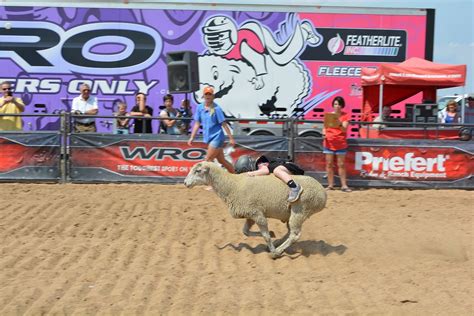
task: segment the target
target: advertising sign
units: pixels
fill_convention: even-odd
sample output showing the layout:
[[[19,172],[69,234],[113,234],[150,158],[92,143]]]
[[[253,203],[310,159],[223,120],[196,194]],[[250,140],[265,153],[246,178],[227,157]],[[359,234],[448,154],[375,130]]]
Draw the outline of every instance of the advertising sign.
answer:
[[[431,141],[409,140],[369,140],[351,139],[349,143],[349,149],[346,159],[346,166],[349,185],[357,187],[397,187],[420,188],[474,188],[472,177],[474,167],[472,163],[474,148],[463,142],[449,142],[444,147]],[[198,141],[189,146],[183,137],[163,136],[158,139],[152,135],[127,135],[71,134],[71,144],[70,177],[72,181],[85,182],[97,182],[120,181],[172,183],[181,182],[194,164],[205,159],[206,153],[206,145]],[[278,137],[270,136],[260,137],[236,137],[236,147],[225,147],[224,151],[227,160],[234,164],[241,155],[249,155],[255,158],[263,154],[273,158],[288,158],[288,140]],[[294,161],[304,169],[307,175],[312,176],[326,184],[325,157],[322,151],[322,144],[320,140],[305,138],[297,138],[295,145],[295,154]],[[337,175],[337,166],[334,167]]]
[[[189,146],[185,138],[162,135],[159,139],[151,135],[105,135],[83,134],[71,134],[71,145],[70,176],[72,181],[104,182],[113,181],[121,181],[174,183],[181,182],[194,164],[206,158],[207,145],[198,141]],[[233,163],[242,155],[257,156],[261,153],[269,153],[273,156],[287,157],[288,140],[275,137],[260,137],[256,140],[248,137],[242,138],[236,137],[236,147],[225,147],[226,159]]]
[[[430,141],[408,140],[401,141],[389,140],[368,140],[354,139],[349,141],[349,149],[346,159],[346,170],[349,183],[355,186],[420,187],[470,188],[474,186],[472,178],[474,170],[473,158],[474,147],[466,146],[466,142],[443,142],[444,145]],[[321,146],[311,144],[300,138],[297,142],[297,148],[294,160],[312,175],[324,181],[325,169],[325,159]],[[337,172],[337,166],[333,167]]]
[[[112,115],[119,101],[126,101],[130,109],[135,103],[134,94],[139,91],[146,93],[156,116],[168,90],[166,53],[191,50],[198,53],[199,86],[212,85],[216,93],[216,102],[221,105],[227,116],[249,118],[301,116],[307,119],[319,119],[335,95],[344,96],[349,112],[360,109],[361,98],[360,71],[362,66],[375,67],[382,61],[400,62],[410,57],[425,57],[427,37],[427,11],[418,9],[409,11],[384,9],[369,14],[344,8],[321,9],[317,12],[266,12],[244,11],[223,11],[101,8],[25,7],[1,6],[0,11],[0,66],[3,71],[0,80],[12,81],[17,95],[26,103],[26,113],[56,113],[61,110],[69,111],[74,97],[78,96],[81,82],[88,83],[99,100],[99,115]],[[49,130],[51,122],[28,119],[27,130]],[[98,119],[99,131],[111,131],[111,119]],[[201,89],[191,96],[193,106],[202,101]],[[359,111],[353,111],[353,118],[357,118]]]
[[[39,134],[21,133],[0,133],[0,180],[59,180],[60,176],[59,164],[60,154],[60,136],[56,133],[43,133]]]

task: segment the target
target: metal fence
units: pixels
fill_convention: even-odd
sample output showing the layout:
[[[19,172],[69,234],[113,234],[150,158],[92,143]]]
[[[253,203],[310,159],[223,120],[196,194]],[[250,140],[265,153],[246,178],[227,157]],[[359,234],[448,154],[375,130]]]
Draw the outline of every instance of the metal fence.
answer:
[[[122,117],[94,115],[76,115],[66,112],[55,114],[0,114],[0,119],[5,116],[35,116],[42,119],[53,118],[58,120],[57,129],[50,131],[0,131],[0,181],[108,182],[115,181],[140,182],[179,182],[194,163],[205,156],[206,145],[198,139],[191,149],[187,144],[188,135],[147,134],[75,133],[72,128],[75,118],[101,118],[116,119]],[[420,153],[433,151],[433,157],[449,152],[451,157],[456,158],[453,174],[446,177],[443,186],[448,186],[451,181],[457,181],[458,187],[469,187],[472,181],[458,180],[472,178],[472,169],[462,167],[471,163],[473,142],[460,142],[457,135],[462,129],[468,129],[471,136],[474,124],[453,124],[385,122],[381,123],[350,121],[351,126],[359,129],[364,138],[349,139],[349,147],[348,159],[352,174],[353,183],[362,186],[368,186],[375,183],[379,186],[420,186],[423,182],[427,186],[431,185],[431,181],[421,181],[413,182],[397,179],[390,181],[380,178],[368,183],[365,176],[371,173],[366,170],[356,170],[362,163],[356,159],[364,159],[383,149],[398,157],[406,155],[406,151],[415,152],[420,148],[426,148]],[[237,146],[225,149],[229,159],[234,160],[243,154],[267,154],[287,158],[304,165],[309,174],[324,182],[324,158],[321,137],[303,137],[300,129],[303,125],[305,129],[312,125],[317,129],[321,128],[322,121],[293,118],[281,119],[229,119],[231,126],[237,121],[241,122],[252,121],[258,124],[274,123],[282,131],[277,135],[235,135]],[[372,139],[369,131],[390,130],[390,126],[407,131],[415,128],[423,139]],[[452,140],[440,140],[447,129],[456,135]],[[142,119],[144,117],[135,117],[124,116],[121,118]],[[149,117],[150,120],[164,120],[160,117]],[[384,128],[380,129],[380,124],[384,124]]]

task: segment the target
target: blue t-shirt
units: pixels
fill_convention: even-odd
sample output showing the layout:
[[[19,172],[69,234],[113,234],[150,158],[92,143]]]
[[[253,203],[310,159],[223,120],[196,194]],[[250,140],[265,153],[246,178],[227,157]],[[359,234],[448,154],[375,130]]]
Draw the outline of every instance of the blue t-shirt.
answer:
[[[447,115],[446,114],[445,123],[454,123],[455,116],[451,116]]]
[[[201,124],[203,131],[203,139],[206,144],[213,140],[224,141],[225,137],[222,127],[222,123],[225,122],[225,117],[223,112],[221,108],[214,102],[214,113],[211,115],[210,111],[205,109],[204,102],[198,105],[196,112],[193,119]]]

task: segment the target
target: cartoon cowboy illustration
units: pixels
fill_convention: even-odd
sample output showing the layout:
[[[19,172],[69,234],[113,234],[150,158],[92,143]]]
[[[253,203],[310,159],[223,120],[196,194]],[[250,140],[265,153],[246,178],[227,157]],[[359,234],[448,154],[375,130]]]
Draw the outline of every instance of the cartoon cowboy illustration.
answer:
[[[300,21],[296,18],[295,13],[290,13],[280,26],[276,36],[286,39],[278,41],[274,36],[270,30],[255,21],[246,22],[238,28],[233,20],[226,16],[221,15],[212,17],[207,21],[202,29],[206,45],[210,54],[217,55],[230,60],[242,60],[249,64],[255,71],[255,75],[251,80],[256,90],[258,90],[264,87],[263,75],[267,74],[267,61],[269,57],[277,64],[283,66],[289,63],[301,53],[306,45],[316,47],[322,43],[322,37],[313,27],[309,21]]]

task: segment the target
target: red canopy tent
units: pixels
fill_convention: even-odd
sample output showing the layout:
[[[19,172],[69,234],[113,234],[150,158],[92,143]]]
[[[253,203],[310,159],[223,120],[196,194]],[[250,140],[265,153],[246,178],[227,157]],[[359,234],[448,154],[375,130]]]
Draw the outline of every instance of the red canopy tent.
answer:
[[[386,105],[391,106],[404,100],[420,92],[423,92],[423,99],[436,100],[436,90],[439,88],[447,88],[465,85],[466,75],[466,65],[455,65],[439,64],[419,58],[411,58],[399,64],[380,64],[378,69],[363,67],[361,70],[361,77],[363,89],[362,121],[372,121],[372,113],[381,111],[382,107]]]

